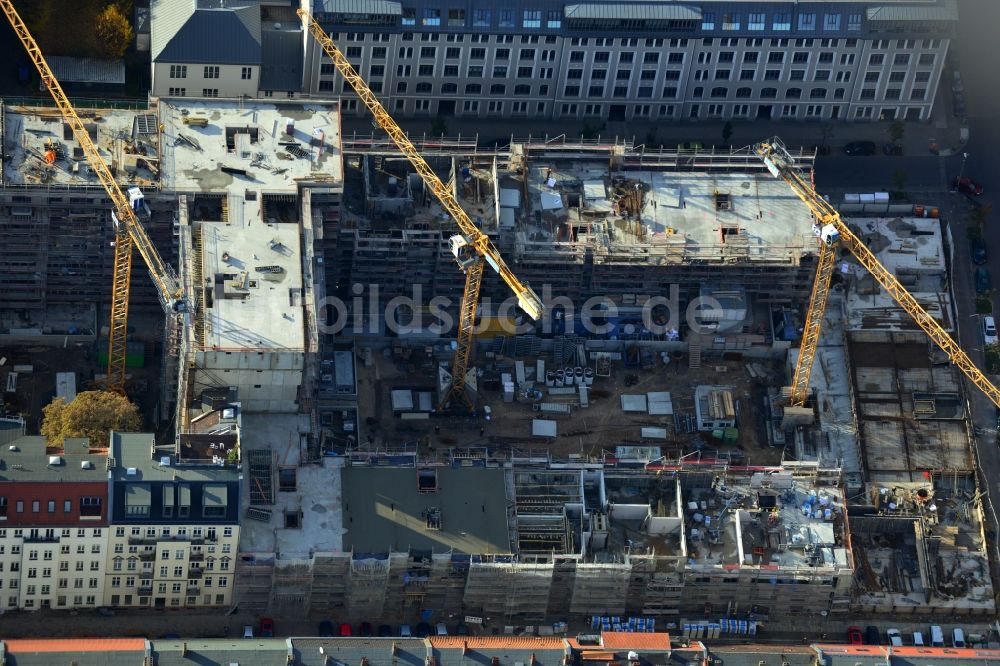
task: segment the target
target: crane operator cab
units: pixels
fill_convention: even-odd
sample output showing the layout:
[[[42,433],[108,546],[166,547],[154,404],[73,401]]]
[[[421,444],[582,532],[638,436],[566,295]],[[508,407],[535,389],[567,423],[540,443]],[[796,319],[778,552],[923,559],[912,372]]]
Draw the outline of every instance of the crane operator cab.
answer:
[[[143,214],[147,216],[151,215],[150,209],[146,203],[142,191],[137,187],[129,187],[127,191],[130,206],[135,214],[138,215]]]
[[[451,251],[455,258],[458,265],[462,270],[465,270],[479,259],[478,254],[475,249],[464,236],[457,234],[450,237],[449,242]]]
[[[839,243],[840,237],[839,232],[833,224],[828,224],[820,226],[819,224],[813,224],[812,229],[815,236],[819,238],[828,246],[833,246]]]

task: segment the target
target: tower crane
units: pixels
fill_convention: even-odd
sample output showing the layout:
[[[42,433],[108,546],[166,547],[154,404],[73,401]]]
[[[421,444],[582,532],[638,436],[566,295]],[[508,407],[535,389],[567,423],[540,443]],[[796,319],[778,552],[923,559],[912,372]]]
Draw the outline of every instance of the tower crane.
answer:
[[[762,160],[772,175],[785,181],[812,212],[815,219],[813,230],[820,242],[820,253],[799,354],[791,388],[791,405],[803,406],[808,396],[810,374],[814,362],[835,260],[836,247],[844,247],[864,267],[903,310],[907,312],[936,345],[947,354],[954,365],[996,405],[1000,408],[1000,392],[952,338],[900,283],[894,275],[880,263],[876,257],[850,229],[833,206],[820,196],[798,168],[781,141],[777,137],[754,145],[754,151]]]
[[[138,249],[146,264],[167,313],[183,313],[186,305],[183,287],[173,268],[162,259],[139,220],[136,211],[144,206],[143,195],[138,187],[129,188],[127,196],[121,189],[88,133],[85,127],[44,58],[38,45],[14,7],[12,0],[0,0],[0,6],[39,73],[42,80],[113,204],[112,218],[115,232],[113,281],[109,338],[107,388],[123,394],[125,385],[126,343],[130,278],[133,246]]]
[[[457,345],[451,368],[452,380],[451,386],[444,394],[439,408],[443,409],[454,398],[459,396],[471,410],[475,407],[465,388],[470,354],[472,349],[476,315],[484,266],[487,262],[508,286],[517,298],[519,306],[535,321],[541,317],[544,307],[539,297],[528,285],[521,282],[506,264],[489,237],[478,228],[383,106],[364,80],[319,24],[306,10],[298,9],[297,13],[307,24],[310,33],[329,57],[336,68],[373,115],[375,121],[389,136],[419,174],[424,182],[458,226],[460,233],[449,238],[450,248],[466,278],[460,310]]]

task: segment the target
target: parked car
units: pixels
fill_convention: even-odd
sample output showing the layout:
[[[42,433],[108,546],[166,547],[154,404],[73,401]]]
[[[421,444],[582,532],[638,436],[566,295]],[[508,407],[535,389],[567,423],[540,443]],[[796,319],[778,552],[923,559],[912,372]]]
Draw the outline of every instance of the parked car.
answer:
[[[953,647],[958,648],[962,648],[966,647],[965,635],[963,629],[959,628],[954,628],[952,632],[952,641]]]
[[[411,627],[407,624],[400,625],[399,634],[400,637],[407,638],[412,637],[412,632]]]
[[[967,176],[966,176],[956,178],[953,182],[953,187],[960,192],[965,194],[977,196],[983,195],[984,190],[982,185],[976,182]]]
[[[272,618],[265,617],[260,619],[259,628],[259,635],[262,637],[274,637],[274,622]]]
[[[983,294],[989,291],[991,287],[991,280],[988,269],[984,266],[980,266],[976,269],[975,276],[975,287],[977,294]]]
[[[901,633],[898,629],[891,628],[886,631],[886,633],[889,643],[893,647],[903,647],[903,641]]]
[[[860,627],[856,626],[849,626],[847,630],[847,636],[849,644],[854,645],[863,645],[863,640],[862,633]]]
[[[385,624],[381,624],[378,628],[377,633],[379,637],[392,637],[393,633],[391,625]]]
[[[364,637],[370,637],[373,635],[373,631],[371,623],[367,622],[361,622],[358,628],[358,635]]]
[[[884,155],[891,156],[899,156],[903,154],[903,149],[900,145],[893,143],[884,143],[882,149]]]
[[[931,647],[945,647],[944,640],[944,635],[943,631],[939,625],[930,625],[930,643]]]
[[[417,637],[422,638],[428,637],[431,633],[431,629],[430,625],[426,622],[419,622],[416,627],[416,633]]]
[[[881,644],[881,638],[879,629],[872,625],[867,625],[865,631],[865,644],[870,645],[877,646]]]
[[[925,645],[923,636],[923,632],[919,631],[913,631],[913,645],[916,647],[921,647]]]
[[[254,638],[254,628],[250,625],[245,625],[243,632],[243,638]]]
[[[984,342],[987,345],[997,344],[998,340],[998,336],[994,316],[984,316],[982,320],[982,327]]]
[[[977,238],[970,241],[970,254],[972,262],[977,265],[984,265],[987,261],[987,248],[985,243],[982,238]]]
[[[349,637],[353,635],[352,629],[350,624],[346,623],[341,623],[339,626],[339,635],[342,637]]]
[[[436,624],[436,635],[441,636],[448,636],[448,631],[446,626],[444,622]]]
[[[334,628],[333,623],[329,620],[324,620],[319,623],[317,633],[318,637],[334,637]]]
[[[871,141],[858,141],[848,143],[844,148],[844,154],[851,156],[866,156],[875,155],[877,151],[877,147],[875,143]]]

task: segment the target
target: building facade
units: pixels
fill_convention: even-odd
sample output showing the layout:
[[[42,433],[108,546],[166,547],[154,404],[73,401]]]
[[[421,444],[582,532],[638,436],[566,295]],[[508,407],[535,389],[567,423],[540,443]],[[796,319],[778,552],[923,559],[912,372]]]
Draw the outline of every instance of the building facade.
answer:
[[[316,0],[314,14],[390,110],[397,115],[558,118],[606,120],[757,119],[829,121],[929,120],[958,11],[955,0],[922,3],[831,2],[827,3],[761,2],[752,4],[711,0],[666,6],[617,2],[570,4],[542,0],[487,7],[465,1],[444,5],[420,1],[371,3],[362,10],[344,0]],[[309,94],[345,93],[344,112],[367,113],[314,42],[307,43],[306,80]]]
[[[111,518],[103,603],[109,606],[163,608],[226,606],[230,602],[239,531],[239,475],[235,468],[202,458],[183,459],[173,446],[156,448],[152,434],[113,433],[110,490]]]
[[[51,448],[44,437],[25,436],[15,440],[4,448],[0,470],[0,602],[5,610],[19,610],[93,608],[101,605],[108,524],[107,451],[91,448],[87,439],[70,439],[61,449]]]

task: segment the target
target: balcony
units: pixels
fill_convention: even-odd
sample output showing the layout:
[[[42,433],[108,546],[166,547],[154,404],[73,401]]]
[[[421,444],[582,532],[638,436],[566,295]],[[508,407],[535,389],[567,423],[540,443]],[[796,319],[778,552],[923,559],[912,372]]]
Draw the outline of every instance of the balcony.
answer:
[[[137,593],[141,596],[150,596],[152,593],[152,585],[146,586],[140,586]]]
[[[189,552],[189,561],[203,561],[205,557],[205,554],[201,552]]]
[[[199,595],[201,591],[200,586],[196,585],[191,585],[189,584],[186,589],[187,589],[187,595]]]
[[[141,571],[138,576],[140,580],[152,580],[154,576],[153,571]]]
[[[59,536],[52,536],[36,535],[34,536],[26,535],[22,538],[24,543],[59,543]]]
[[[202,577],[204,573],[203,569],[195,568],[191,568],[188,573],[188,579],[197,579]]]
[[[143,551],[138,553],[139,559],[143,561],[151,561],[155,560],[156,556],[156,551]]]

